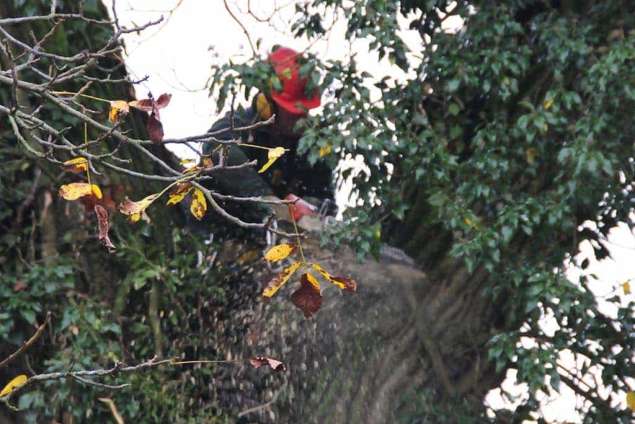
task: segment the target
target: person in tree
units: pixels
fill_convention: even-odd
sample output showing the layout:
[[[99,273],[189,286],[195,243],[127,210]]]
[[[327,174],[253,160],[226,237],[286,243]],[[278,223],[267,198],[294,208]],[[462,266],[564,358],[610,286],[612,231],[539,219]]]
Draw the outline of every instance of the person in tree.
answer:
[[[307,93],[307,80],[300,75],[300,55],[292,49],[285,47],[278,47],[268,56],[268,61],[281,83],[281,90],[270,89],[257,94],[250,107],[229,113],[213,124],[209,131],[216,138],[222,140],[240,140],[244,143],[269,148],[282,147],[288,150],[266,171],[260,174],[253,167],[223,171],[215,176],[216,187],[225,193],[237,196],[275,196],[281,199],[296,200],[299,207],[294,210],[327,214],[333,214],[336,209],[334,201],[333,172],[326,164],[320,162],[311,167],[306,157],[297,153],[298,142],[303,134],[298,122],[307,115],[308,110],[319,107],[321,103],[319,91]],[[214,143],[204,145],[203,154],[213,160],[223,160],[225,165],[239,165],[252,160],[258,160],[258,167],[267,162],[268,150],[246,146],[240,147],[233,145],[223,148]],[[246,127],[269,119],[272,115],[276,115],[273,124],[258,127],[248,131],[236,131],[235,128]],[[295,219],[300,219],[303,213],[294,213]]]

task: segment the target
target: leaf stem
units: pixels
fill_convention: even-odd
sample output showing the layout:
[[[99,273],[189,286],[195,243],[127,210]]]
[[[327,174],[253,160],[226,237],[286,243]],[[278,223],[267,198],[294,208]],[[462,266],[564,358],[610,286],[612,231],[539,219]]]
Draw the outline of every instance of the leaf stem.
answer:
[[[110,100],[105,99],[85,94],[81,93],[77,93],[65,91],[51,91],[52,94],[63,96],[78,96],[94,100],[103,102],[110,103]]]

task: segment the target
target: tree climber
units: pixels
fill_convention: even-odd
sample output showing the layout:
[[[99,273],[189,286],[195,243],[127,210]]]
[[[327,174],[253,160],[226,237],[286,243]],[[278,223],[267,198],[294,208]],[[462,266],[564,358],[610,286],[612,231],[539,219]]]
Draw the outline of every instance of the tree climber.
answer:
[[[326,214],[333,214],[335,210],[332,170],[325,163],[318,163],[312,167],[305,156],[297,154],[298,142],[303,133],[298,127],[298,121],[305,117],[308,110],[320,106],[320,92],[306,93],[307,79],[300,76],[299,54],[290,48],[278,47],[268,56],[268,61],[281,83],[281,90],[270,89],[257,95],[249,108],[229,113],[213,124],[209,131],[219,140],[240,140],[244,143],[265,147],[282,147],[288,150],[265,173],[259,173],[252,166],[236,170],[225,170],[215,175],[216,187],[224,193],[236,196],[275,196],[281,199],[295,200],[299,197],[298,204],[306,206],[295,210],[310,208]],[[254,160],[258,161],[259,166],[267,162],[268,150],[231,145],[226,147],[221,155],[225,165],[238,165]],[[214,143],[207,143],[203,149],[204,156],[211,156],[214,161],[221,159],[218,153],[221,149]],[[240,132],[232,129],[244,127],[269,119],[275,113],[275,120],[272,124]],[[301,213],[295,219],[300,219]]]

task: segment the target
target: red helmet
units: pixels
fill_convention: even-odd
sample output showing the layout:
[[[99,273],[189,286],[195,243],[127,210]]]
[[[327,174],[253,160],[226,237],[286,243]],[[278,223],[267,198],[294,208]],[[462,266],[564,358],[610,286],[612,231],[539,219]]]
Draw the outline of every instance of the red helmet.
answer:
[[[268,59],[275,71],[282,84],[282,91],[271,90],[270,96],[276,104],[285,110],[293,114],[304,114],[306,110],[315,108],[320,106],[320,94],[316,91],[310,98],[305,94],[305,90],[307,79],[299,77],[299,65],[297,61],[298,53],[290,48],[283,47],[279,47],[270,54]]]

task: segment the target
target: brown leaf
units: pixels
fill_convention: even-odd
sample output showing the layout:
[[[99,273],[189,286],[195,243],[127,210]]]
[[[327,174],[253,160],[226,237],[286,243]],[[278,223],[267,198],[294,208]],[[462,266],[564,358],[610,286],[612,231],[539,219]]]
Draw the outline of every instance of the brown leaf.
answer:
[[[263,291],[262,295],[269,298],[273,296],[289,279],[297,270],[302,264],[301,262],[295,262],[286,268],[279,274],[270,281],[267,286]]]
[[[322,302],[322,297],[320,293],[320,287],[318,282],[313,275],[309,273],[304,273],[301,278],[301,286],[291,295],[291,300],[294,305],[303,311],[305,317],[308,318],[317,312],[321,306]]]
[[[255,356],[257,357],[250,358],[249,361],[252,366],[257,369],[263,366],[269,366],[272,370],[277,371],[285,371],[286,367],[284,363],[275,359],[269,357],[261,356]]]
[[[156,107],[159,109],[166,107],[169,103],[171,99],[172,95],[167,93],[165,93],[160,95],[156,101]]]
[[[332,282],[337,285],[345,291],[354,292],[356,292],[357,286],[357,285],[356,281],[351,278],[344,277],[338,276],[332,276],[331,279]]]
[[[137,202],[132,201],[127,198],[119,205],[119,211],[123,214],[129,216],[132,222],[136,222],[140,219],[142,214],[149,205],[153,202],[159,197],[160,193],[154,193]]]
[[[107,248],[109,252],[114,252],[115,248],[109,237],[109,216],[107,210],[103,206],[99,205],[95,205],[94,210],[97,217],[99,233],[98,237],[101,243]]]
[[[152,142],[158,143],[162,141],[164,136],[164,132],[163,129],[162,124],[158,118],[158,114],[152,113],[148,118],[147,124],[146,126],[149,138]]]
[[[154,99],[151,95],[146,99],[142,99],[129,102],[129,106],[133,107],[140,110],[147,112],[155,112],[159,109],[166,107],[169,103],[171,99],[171,94],[164,93],[157,98],[159,99]]]
[[[26,290],[28,287],[28,285],[22,280],[16,280],[13,287],[14,292],[18,292]]]

